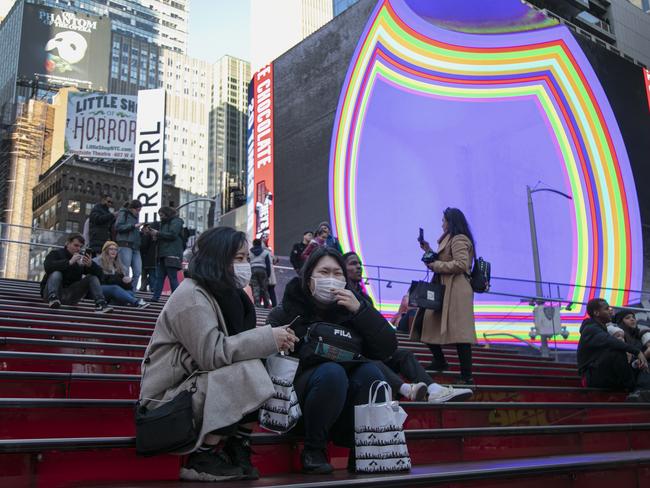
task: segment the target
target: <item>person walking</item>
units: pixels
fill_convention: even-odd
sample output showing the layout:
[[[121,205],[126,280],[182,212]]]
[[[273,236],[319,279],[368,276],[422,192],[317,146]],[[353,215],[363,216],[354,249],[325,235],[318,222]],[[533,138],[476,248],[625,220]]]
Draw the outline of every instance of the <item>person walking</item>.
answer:
[[[183,225],[183,221],[178,215],[177,211],[171,207],[161,207],[159,211],[160,221],[160,230],[150,228],[151,235],[156,242],[156,272],[155,285],[152,297],[149,301],[158,302],[162,293],[164,283],[166,276],[169,280],[172,293],[178,286],[178,280],[177,273],[182,267],[183,241],[181,235]]]
[[[112,210],[113,206],[113,200],[111,196],[107,194],[102,194],[100,202],[95,205],[91,211],[89,218],[89,227],[88,234],[89,238],[88,245],[95,255],[99,255],[105,242],[112,239],[112,230],[115,220],[115,216]]]
[[[269,246],[270,232],[263,232],[261,239],[262,247],[268,251],[270,255],[271,266],[270,267],[270,272],[268,278],[268,291],[271,302],[272,307],[277,306],[277,299],[275,291],[275,288],[277,284],[277,278],[275,269],[275,265],[278,264],[279,260],[274,254],[273,249]]]
[[[143,224],[139,223],[139,214],[143,204],[137,199],[129,202],[128,206],[124,207],[118,211],[115,223],[116,237],[116,242],[119,247],[119,258],[126,272],[131,274],[133,288],[137,287],[142,271],[142,260],[140,251],[141,245],[141,229]]]
[[[441,346],[455,343],[460,363],[460,377],[459,384],[473,384],[472,367],[472,346],[476,341],[476,336],[473,303],[473,291],[468,279],[475,254],[475,242],[466,218],[460,209],[448,208],[443,212],[442,225],[442,234],[438,241],[437,252],[434,252],[427,241],[422,240],[419,245],[425,252],[423,259],[428,269],[434,272],[434,280],[439,280],[445,287],[442,310],[418,309],[410,333],[410,339],[428,344],[433,356],[430,368],[436,371],[443,371],[449,368]]]
[[[271,254],[268,249],[263,248],[261,239],[254,239],[250,252],[251,273],[251,288],[253,292],[253,301],[257,307],[271,308],[271,298],[269,295],[269,277],[271,274]]]

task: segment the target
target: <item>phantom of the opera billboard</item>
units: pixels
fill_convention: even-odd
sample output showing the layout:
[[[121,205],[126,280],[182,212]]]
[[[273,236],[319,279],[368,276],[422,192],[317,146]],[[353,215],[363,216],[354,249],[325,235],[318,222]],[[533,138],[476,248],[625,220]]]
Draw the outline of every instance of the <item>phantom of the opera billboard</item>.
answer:
[[[51,84],[75,86],[101,91],[106,90],[108,79],[111,27],[109,18],[78,13],[64,8],[54,8],[25,3],[24,8],[20,50],[18,77],[23,80],[37,80]]]

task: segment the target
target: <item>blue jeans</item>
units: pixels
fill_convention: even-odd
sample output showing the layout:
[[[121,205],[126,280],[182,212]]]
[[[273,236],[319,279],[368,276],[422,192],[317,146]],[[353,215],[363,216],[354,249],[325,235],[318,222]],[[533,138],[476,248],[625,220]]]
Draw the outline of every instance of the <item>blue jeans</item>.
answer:
[[[309,378],[306,385],[300,402],[304,417],[305,433],[305,449],[325,449],[331,432],[336,443],[348,447],[352,447],[354,442],[354,406],[368,403],[368,393],[373,382],[377,380],[384,380],[384,376],[374,363],[363,363],[358,366],[351,367],[349,371],[338,363],[332,362],[327,362],[316,367]],[[382,389],[377,396],[377,401],[383,402],[385,397]]]
[[[133,292],[125,289],[118,285],[101,285],[101,287],[104,297],[109,301],[118,305],[125,305],[130,304],[134,305],[138,303],[138,300]]]
[[[131,268],[132,270],[131,275],[134,288],[138,287],[138,281],[142,272],[142,262],[141,255],[139,250],[134,250],[128,247],[120,247],[118,253],[119,258],[127,273]]]
[[[170,285],[172,293],[178,286],[178,280],[177,273],[179,270],[175,268],[167,268],[164,263],[164,258],[160,258],[157,263],[155,273],[155,279],[152,299],[157,300],[160,298],[163,289],[165,277],[169,278]]]

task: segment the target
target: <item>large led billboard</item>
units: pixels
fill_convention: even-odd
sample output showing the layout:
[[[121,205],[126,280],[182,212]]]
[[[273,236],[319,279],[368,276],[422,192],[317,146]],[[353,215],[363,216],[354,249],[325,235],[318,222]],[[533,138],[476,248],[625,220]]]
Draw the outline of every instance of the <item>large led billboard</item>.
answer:
[[[101,91],[107,90],[110,59],[110,40],[111,26],[109,18],[79,13],[65,7],[55,8],[25,3],[24,8],[20,48],[18,75],[19,80],[36,80],[57,85],[76,86]]]
[[[601,295],[615,305],[638,302],[644,271],[650,280],[642,230],[650,228],[650,197],[643,187],[650,176],[646,158],[650,151],[650,117],[642,68],[516,0],[441,0],[362,0],[274,62],[275,188],[274,194],[276,250],[286,253],[305,231],[330,218],[345,250],[356,250],[364,260],[368,291],[387,314],[396,309],[411,280],[426,278],[416,237],[420,226],[431,243],[439,237],[442,212],[448,206],[460,207],[468,217],[477,241],[478,253],[493,263],[493,294],[476,295],[477,331],[527,335],[532,322],[531,296],[536,295],[526,188],[558,190],[572,199],[545,190],[533,194],[544,296],[562,299],[562,323],[568,326],[574,343],[588,298]]]

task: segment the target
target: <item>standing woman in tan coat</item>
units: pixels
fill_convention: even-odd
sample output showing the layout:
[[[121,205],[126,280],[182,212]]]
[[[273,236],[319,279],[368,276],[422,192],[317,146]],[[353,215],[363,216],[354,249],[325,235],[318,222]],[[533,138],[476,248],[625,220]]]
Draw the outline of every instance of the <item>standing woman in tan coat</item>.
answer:
[[[460,362],[460,384],[473,384],[472,371],[472,346],[476,341],[476,336],[473,305],[473,292],[469,280],[469,276],[475,254],[475,244],[469,225],[463,213],[457,208],[448,208],[443,213],[442,226],[443,234],[438,240],[437,252],[433,251],[428,242],[423,240],[420,245],[426,254],[423,260],[429,269],[435,273],[434,279],[439,280],[445,287],[442,311],[419,309],[416,315],[411,332],[411,339],[423,342],[428,345],[433,355],[433,361],[430,368],[437,371],[449,369],[441,346],[445,344],[455,344]]]

